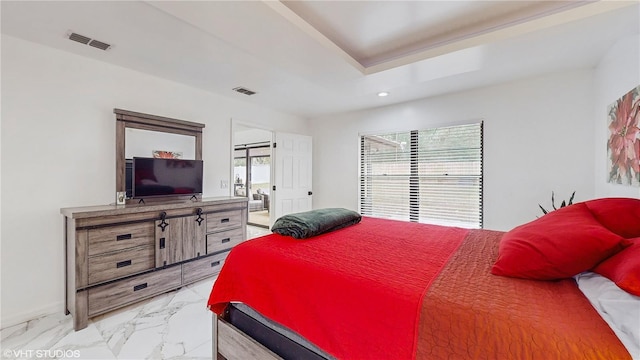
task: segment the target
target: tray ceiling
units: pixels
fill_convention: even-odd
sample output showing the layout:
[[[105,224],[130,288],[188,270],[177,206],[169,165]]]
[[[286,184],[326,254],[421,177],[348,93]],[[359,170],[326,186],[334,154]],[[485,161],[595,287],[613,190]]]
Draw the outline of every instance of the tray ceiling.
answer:
[[[640,8],[637,1],[149,1],[51,1],[2,1],[2,33],[62,50],[160,77],[219,94],[309,118],[324,114],[369,108],[500,83],[551,72],[594,67],[615,40],[639,32]],[[106,52],[70,41],[65,37],[71,31],[112,45]],[[232,89],[239,87],[256,92],[249,97]],[[378,91],[388,91],[390,96],[377,98]]]

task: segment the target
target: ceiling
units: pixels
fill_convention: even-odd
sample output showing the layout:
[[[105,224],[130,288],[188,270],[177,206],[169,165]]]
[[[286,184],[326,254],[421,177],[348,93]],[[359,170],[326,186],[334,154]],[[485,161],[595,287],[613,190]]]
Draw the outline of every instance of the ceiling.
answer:
[[[640,32],[640,6],[638,1],[458,1],[88,1],[1,1],[2,33],[181,83],[211,92],[308,118],[333,113],[376,107],[485,86],[552,72],[594,67],[617,39]],[[113,45],[106,51],[68,40],[71,31]],[[257,92],[249,97],[231,90],[240,86]],[[389,97],[377,97],[379,91],[389,91]]]

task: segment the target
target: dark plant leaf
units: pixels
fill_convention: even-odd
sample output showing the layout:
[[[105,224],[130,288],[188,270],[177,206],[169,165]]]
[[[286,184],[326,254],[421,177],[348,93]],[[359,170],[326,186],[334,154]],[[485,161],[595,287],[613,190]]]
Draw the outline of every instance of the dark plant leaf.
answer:
[[[540,209],[542,210],[543,214],[547,214],[549,212],[545,209],[539,204]]]
[[[562,208],[573,204],[573,199],[574,201],[576,191],[573,191],[570,198],[569,198],[568,202],[565,200],[562,201],[559,207],[560,208]],[[552,191],[551,201],[552,203],[553,210],[557,210],[558,209],[555,204],[555,192]],[[539,208],[543,211],[544,214],[547,214],[550,210],[548,211],[539,204],[538,203]]]

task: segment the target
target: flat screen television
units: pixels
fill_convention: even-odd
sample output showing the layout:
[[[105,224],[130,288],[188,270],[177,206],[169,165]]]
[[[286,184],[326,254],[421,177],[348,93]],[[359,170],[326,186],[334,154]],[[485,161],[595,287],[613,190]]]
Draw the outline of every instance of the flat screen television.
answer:
[[[150,158],[134,157],[132,169],[133,176],[132,187],[132,198],[139,198],[161,196],[171,196],[196,195],[202,193],[203,175],[203,160],[197,160],[168,159],[160,158]]]

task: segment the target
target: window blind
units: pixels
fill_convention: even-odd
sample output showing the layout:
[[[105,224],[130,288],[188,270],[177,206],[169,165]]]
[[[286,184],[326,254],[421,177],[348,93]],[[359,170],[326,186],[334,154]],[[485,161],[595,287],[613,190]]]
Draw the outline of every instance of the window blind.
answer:
[[[482,228],[482,199],[483,123],[412,131],[360,136],[360,211],[362,215],[425,223],[473,228]]]

